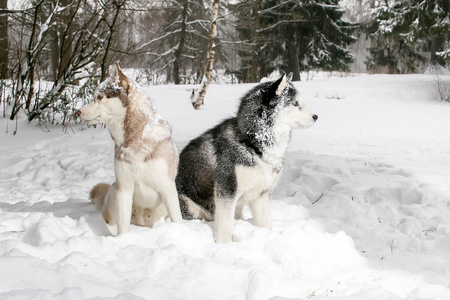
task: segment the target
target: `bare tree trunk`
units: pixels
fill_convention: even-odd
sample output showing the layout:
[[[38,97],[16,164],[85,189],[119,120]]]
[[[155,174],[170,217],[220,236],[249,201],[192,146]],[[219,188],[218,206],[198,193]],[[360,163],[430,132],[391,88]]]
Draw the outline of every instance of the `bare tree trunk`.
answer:
[[[445,67],[446,63],[444,59],[439,57],[436,52],[443,51],[444,49],[445,40],[444,36],[432,36],[431,38],[430,59],[430,65],[436,66],[434,65],[438,64],[444,67]]]
[[[55,26],[50,29],[50,31],[51,41],[49,42],[50,46],[50,60],[52,73],[51,76],[52,81],[56,81],[57,79],[58,70],[59,64],[59,43],[58,32],[56,26]]]
[[[392,58],[390,48],[390,42],[388,38],[387,43],[387,49],[386,47],[387,55],[387,62],[388,74],[393,74]]]
[[[55,23],[52,27],[49,32],[51,39],[49,43],[50,45],[50,52],[51,56],[50,59],[52,74],[52,80],[57,81],[68,67],[70,59],[73,55],[73,28],[72,23],[77,10],[77,5],[79,5],[79,1],[75,3],[74,1],[68,0],[53,0],[53,4],[52,9],[59,1],[59,5],[66,8],[63,13],[57,16]]]
[[[286,45],[288,58],[288,65],[287,69],[288,73],[292,72],[293,74],[293,81],[300,81],[300,74],[299,59],[299,55],[298,51],[296,34],[294,31],[294,37],[293,35],[292,40],[287,41]]]
[[[113,35],[116,28],[116,22],[118,21],[119,13],[121,9],[125,4],[127,0],[123,0],[119,1],[114,1],[113,4],[115,5],[116,9],[113,19],[110,25],[109,26],[110,31],[109,36],[106,43],[104,55],[101,64],[101,75],[100,82],[104,80],[106,77],[106,71],[109,66],[108,58],[111,47],[111,45],[114,39],[113,40]]]
[[[8,49],[9,51],[8,42],[8,21],[7,14],[5,13],[0,13],[0,79],[6,79],[8,76]],[[7,9],[7,0],[0,0],[0,9]]]
[[[260,25],[259,18],[259,0],[255,0],[254,6],[253,8],[254,28],[253,42],[251,56],[252,67],[251,68],[251,78],[252,82],[258,82],[257,70],[258,66],[257,59],[257,55],[256,53],[258,45],[258,41]]]
[[[216,34],[217,20],[219,4],[220,0],[214,0],[212,12],[212,21],[211,28],[209,36],[209,41],[207,58],[204,78],[202,88],[199,94],[198,98],[193,104],[194,108],[197,109],[204,103],[204,99],[205,95],[210,83],[214,60],[215,54],[215,49],[216,45],[215,42]]]
[[[185,43],[186,35],[186,28],[188,9],[188,0],[184,0],[183,3],[183,9],[181,18],[182,18],[180,37],[179,41],[178,46],[174,53],[175,59],[173,66],[174,76],[174,80],[175,84],[179,84],[181,83],[180,72],[181,54]]]
[[[34,38],[37,33],[38,28],[39,16],[40,11],[42,6],[42,2],[39,2],[35,9],[33,25],[31,34],[28,47],[27,56],[28,69],[26,74],[19,76],[23,77],[22,81],[24,82],[28,73],[29,88],[28,86],[28,94],[26,98],[25,109],[29,111],[31,104],[32,96],[34,92],[34,76],[35,66],[37,58],[33,52],[34,44]]]
[[[73,40],[73,28],[72,24],[73,18],[76,13],[76,7],[75,3],[72,4],[73,1],[69,0],[61,0],[61,5],[64,7],[68,7],[67,11],[61,16],[67,19],[66,21],[67,25],[64,30],[63,26],[58,27],[60,38],[60,50],[61,52],[60,57],[60,61],[58,73],[58,77],[61,77],[61,73],[62,75],[68,67],[74,51],[72,42]]]

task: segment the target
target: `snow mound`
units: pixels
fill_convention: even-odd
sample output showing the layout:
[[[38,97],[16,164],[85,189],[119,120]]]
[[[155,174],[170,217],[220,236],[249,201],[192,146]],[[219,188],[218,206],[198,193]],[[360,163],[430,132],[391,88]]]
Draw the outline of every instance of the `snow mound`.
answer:
[[[413,299],[450,299],[450,220],[450,137],[447,129],[450,104],[433,100],[435,85],[433,76],[421,75],[393,76],[379,75],[294,83],[307,106],[321,118],[309,129],[295,131],[285,159],[285,167],[271,203],[273,232],[253,226],[249,209],[244,210],[245,220],[235,221],[233,243],[223,245],[213,242],[212,223],[195,220],[179,224],[159,221],[153,229],[133,226],[130,232],[118,237],[112,236],[100,213],[88,198],[90,189],[98,182],[114,182],[113,145],[107,129],[78,127],[75,134],[61,134],[59,128],[53,128],[50,134],[21,120],[17,136],[0,132],[0,299],[321,299],[372,300]],[[236,111],[239,99],[252,85],[211,85],[202,110],[194,111],[189,101],[190,86],[165,86],[143,87],[157,103],[161,114],[171,124],[174,140],[180,149],[191,139]],[[443,83],[450,84],[450,76],[442,76]],[[2,118],[0,128],[6,128],[8,121]]]

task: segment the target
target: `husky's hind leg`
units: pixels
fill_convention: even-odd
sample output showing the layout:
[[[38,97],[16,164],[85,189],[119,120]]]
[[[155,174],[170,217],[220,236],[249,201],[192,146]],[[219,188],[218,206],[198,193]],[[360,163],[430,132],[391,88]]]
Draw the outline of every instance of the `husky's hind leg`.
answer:
[[[167,209],[167,211],[170,217],[173,222],[182,223],[182,219],[179,202],[178,195],[175,184],[173,181],[169,181],[162,185],[164,187],[159,191],[161,198],[162,202],[163,202]]]
[[[150,216],[147,215],[147,222],[146,226],[151,227],[153,227],[154,224],[162,218],[165,219],[168,215],[167,209],[164,203],[160,202],[153,210],[150,211]],[[149,210],[150,209],[146,209],[143,213],[147,213]]]
[[[232,242],[232,237],[234,224],[234,220],[236,205],[236,199],[216,198],[215,201],[215,209],[214,222],[216,231],[215,238],[217,243],[227,243]]]
[[[270,203],[271,191],[265,191],[257,198],[251,201],[249,204],[253,217],[253,224],[257,226],[266,228],[270,230],[272,229],[272,224],[270,210]]]
[[[238,201],[235,209],[235,219],[238,220],[244,220],[243,212],[244,206],[243,202]]]

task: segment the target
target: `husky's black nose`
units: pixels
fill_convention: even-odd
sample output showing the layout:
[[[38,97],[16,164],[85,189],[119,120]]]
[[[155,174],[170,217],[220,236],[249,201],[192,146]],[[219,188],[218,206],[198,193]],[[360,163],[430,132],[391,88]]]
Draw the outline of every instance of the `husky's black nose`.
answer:
[[[317,121],[318,117],[317,115],[314,115],[311,117],[315,120],[313,121]]]

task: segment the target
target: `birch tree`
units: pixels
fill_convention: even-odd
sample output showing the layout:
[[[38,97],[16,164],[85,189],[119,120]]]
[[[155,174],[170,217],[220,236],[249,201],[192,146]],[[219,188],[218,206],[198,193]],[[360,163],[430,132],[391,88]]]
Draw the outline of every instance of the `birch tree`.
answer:
[[[205,70],[201,89],[195,102],[193,102],[193,108],[198,109],[204,104],[204,100],[206,93],[211,81],[211,78],[215,56],[216,41],[217,27],[217,20],[220,0],[214,0],[212,9],[211,26],[209,37],[208,51],[207,54]]]

